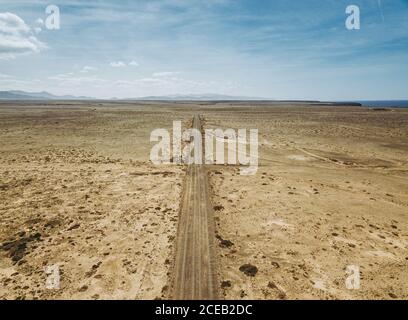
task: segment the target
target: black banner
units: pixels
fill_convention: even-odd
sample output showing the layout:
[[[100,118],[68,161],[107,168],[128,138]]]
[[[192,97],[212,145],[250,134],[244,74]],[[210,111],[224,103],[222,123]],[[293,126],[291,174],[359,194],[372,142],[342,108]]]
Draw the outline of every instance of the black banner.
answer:
[[[406,301],[290,301],[207,301],[203,302],[195,301],[158,301],[4,301],[0,302],[0,307],[3,312],[7,311],[15,317],[27,313],[45,318],[55,318],[60,316],[69,317],[89,316],[93,318],[105,316],[119,318],[144,319],[252,319],[274,319],[278,316],[293,317],[299,315],[327,318],[335,315],[342,318],[348,318],[361,312],[366,316],[373,316],[385,313],[403,311],[408,305]]]

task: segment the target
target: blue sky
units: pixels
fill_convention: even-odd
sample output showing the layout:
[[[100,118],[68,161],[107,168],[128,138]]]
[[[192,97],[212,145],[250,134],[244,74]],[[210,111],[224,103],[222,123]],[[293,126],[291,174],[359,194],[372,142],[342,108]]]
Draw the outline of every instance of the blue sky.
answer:
[[[74,0],[32,1],[0,0],[0,90],[48,91],[57,94],[70,94],[92,96],[100,98],[118,97],[122,98],[155,95],[213,93],[283,99],[356,100],[361,99],[408,99],[408,0],[306,0],[302,1],[264,0],[208,0],[84,1]],[[39,19],[46,20],[45,8],[50,4],[58,5],[61,16],[61,29],[47,30]],[[347,5],[358,5],[361,12],[361,29],[350,31],[345,26]]]

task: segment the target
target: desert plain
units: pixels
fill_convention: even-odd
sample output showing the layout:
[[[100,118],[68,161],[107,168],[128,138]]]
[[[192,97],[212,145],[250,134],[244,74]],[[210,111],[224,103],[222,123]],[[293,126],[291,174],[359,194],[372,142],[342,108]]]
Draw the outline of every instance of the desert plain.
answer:
[[[167,128],[170,132],[174,121],[181,121],[184,128],[190,128],[194,115],[200,114],[204,128],[259,129],[259,168],[254,176],[242,176],[238,166],[214,165],[207,167],[211,201],[214,210],[216,275],[219,298],[227,299],[408,299],[408,109],[377,109],[354,106],[328,106],[317,104],[249,102],[147,102],[66,101],[62,102],[1,102],[0,110],[0,299],[171,299],[179,217],[187,171],[186,165],[153,165],[150,160],[150,133],[157,128]],[[47,267],[58,266],[60,278],[58,289],[47,287]],[[351,289],[345,286],[350,265],[359,270],[360,287]]]

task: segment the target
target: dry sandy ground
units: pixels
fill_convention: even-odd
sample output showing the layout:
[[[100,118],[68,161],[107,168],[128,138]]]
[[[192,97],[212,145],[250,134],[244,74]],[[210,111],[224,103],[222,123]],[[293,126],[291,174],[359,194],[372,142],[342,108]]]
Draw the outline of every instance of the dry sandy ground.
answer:
[[[13,107],[1,106],[0,111],[0,201],[0,299],[151,299],[167,297],[169,285],[168,281],[173,257],[174,238],[176,233],[181,192],[185,168],[174,166],[154,166],[148,163],[150,148],[150,133],[152,129],[171,126],[171,115],[165,112],[151,112],[138,108],[127,109],[119,106],[51,106],[44,108]],[[61,277],[59,290],[46,289],[45,267],[59,265]]]
[[[220,292],[226,299],[369,299],[408,299],[408,110],[376,111],[361,108],[281,106],[249,108],[242,103],[237,109],[225,104],[209,105],[101,104],[91,103],[36,106],[0,105],[0,299],[144,299],[169,298],[174,249],[185,168],[181,166],[153,166],[148,161],[151,145],[149,141],[151,129],[170,128],[173,120],[183,120],[185,127],[197,111],[204,116],[206,128],[259,128],[260,167],[256,176],[240,176],[237,167],[218,166],[211,168],[210,179],[216,216],[218,245]],[[349,290],[345,287],[346,269],[350,265],[359,266],[361,273],[361,290]],[[45,267],[58,264],[61,275],[60,290],[47,290]]]
[[[232,113],[227,110],[205,113],[206,127],[259,128],[260,166],[257,176],[240,176],[237,168],[215,168],[211,177],[219,243],[220,273],[223,295],[228,299],[408,299],[408,110],[392,111],[376,111],[359,108],[298,108],[259,109],[255,111],[242,110]],[[345,283],[347,277],[346,268],[351,265],[360,267],[360,290],[347,290]]]

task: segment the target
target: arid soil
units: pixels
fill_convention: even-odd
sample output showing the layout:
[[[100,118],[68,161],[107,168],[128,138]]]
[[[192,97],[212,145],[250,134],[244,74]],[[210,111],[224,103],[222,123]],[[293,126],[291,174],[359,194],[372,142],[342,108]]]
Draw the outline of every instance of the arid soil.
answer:
[[[232,299],[408,299],[408,110],[377,111],[356,107],[336,107],[231,103],[193,103],[68,103],[0,104],[0,299],[145,299],[170,298],[179,212],[187,168],[179,165],[154,166],[149,160],[151,131],[157,128],[171,128],[173,120],[180,120],[188,127],[194,114],[201,114],[206,128],[259,129],[260,168],[255,176],[240,176],[238,166],[208,166],[215,217],[219,289],[222,298]],[[361,272],[360,290],[348,290],[345,285],[347,266],[358,266]],[[59,289],[47,289],[46,267],[59,266],[61,277]]]
[[[184,171],[180,166],[154,166],[149,163],[150,133],[154,128],[171,127],[171,115],[134,108],[130,110],[119,106],[66,106],[41,107],[1,106],[0,111],[0,201],[0,299],[151,299],[167,297],[169,285],[168,281],[172,260]],[[47,289],[45,267],[59,265],[61,278],[59,291]]]
[[[256,176],[240,176],[237,168],[226,167],[214,169],[211,175],[219,245],[221,287],[225,298],[234,299],[408,299],[408,110],[377,111],[360,108],[332,108],[295,107],[250,110],[209,112],[205,114],[206,127],[259,128],[260,167]],[[346,289],[347,266],[360,268],[360,290]]]

